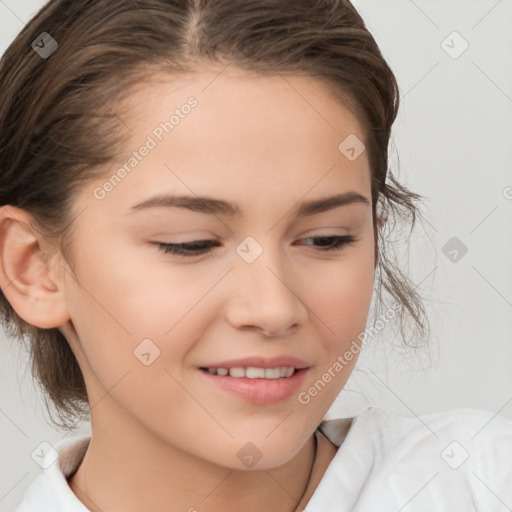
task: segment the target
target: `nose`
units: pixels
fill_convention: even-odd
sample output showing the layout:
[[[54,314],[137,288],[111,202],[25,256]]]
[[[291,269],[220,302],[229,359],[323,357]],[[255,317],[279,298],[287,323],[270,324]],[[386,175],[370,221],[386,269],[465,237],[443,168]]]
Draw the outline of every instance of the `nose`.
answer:
[[[230,277],[232,285],[227,306],[227,320],[234,327],[238,329],[255,330],[266,336],[284,336],[290,333],[299,326],[304,324],[308,317],[308,312],[301,296],[300,280],[293,274],[290,266],[283,261],[283,256],[279,254],[277,250],[272,252],[266,248],[256,261],[249,263],[241,259],[236,262]]]

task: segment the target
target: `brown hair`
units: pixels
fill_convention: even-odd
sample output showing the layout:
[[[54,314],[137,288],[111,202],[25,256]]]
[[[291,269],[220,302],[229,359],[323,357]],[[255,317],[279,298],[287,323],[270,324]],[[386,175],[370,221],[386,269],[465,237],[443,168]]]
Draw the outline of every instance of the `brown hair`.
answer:
[[[119,107],[136,85],[150,81],[152,72],[182,73],[193,72],[202,64],[233,64],[243,69],[263,74],[302,74],[322,80],[357,116],[365,130],[365,143],[372,172],[372,202],[378,251],[377,278],[377,299],[381,304],[383,290],[402,306],[399,315],[400,331],[406,345],[416,343],[428,330],[424,305],[413,284],[384,247],[387,238],[394,233],[396,219],[411,220],[411,231],[419,213],[416,202],[422,198],[399,183],[388,169],[388,145],[399,102],[399,90],[394,76],[359,14],[348,0],[127,0],[120,2],[105,0],[50,0],[23,29],[0,60],[0,205],[12,205],[30,212],[37,223],[32,225],[55,242],[72,269],[73,199],[86,181],[101,177],[100,169],[120,155],[126,130]],[[63,428],[72,428],[78,419],[87,418],[89,411],[87,393],[82,373],[66,339],[58,328],[42,329],[28,324],[18,316],[4,295],[0,292],[0,310],[7,335],[28,342],[33,374],[42,386],[47,406],[54,404]],[[45,60],[30,46],[45,31],[59,43],[57,50]],[[408,316],[418,330],[413,342],[404,331]],[[377,223],[380,218],[389,218],[393,223]]]

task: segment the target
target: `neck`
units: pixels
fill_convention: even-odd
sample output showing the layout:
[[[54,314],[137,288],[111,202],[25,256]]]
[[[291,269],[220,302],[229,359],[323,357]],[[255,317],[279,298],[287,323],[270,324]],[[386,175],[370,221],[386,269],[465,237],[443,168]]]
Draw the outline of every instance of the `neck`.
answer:
[[[221,466],[195,456],[154,437],[139,425],[129,421],[117,422],[113,424],[100,424],[92,415],[93,436],[80,467],[70,479],[69,484],[74,493],[92,512],[119,511],[127,512],[145,510],[168,512],[176,511],[205,512],[222,510],[226,512],[243,510],[247,512],[303,510],[335,453],[330,445],[328,454],[325,449],[325,443],[331,444],[324,438],[319,446],[320,465],[311,472],[315,456],[315,439],[312,435],[297,453],[284,465],[268,470],[240,471]]]

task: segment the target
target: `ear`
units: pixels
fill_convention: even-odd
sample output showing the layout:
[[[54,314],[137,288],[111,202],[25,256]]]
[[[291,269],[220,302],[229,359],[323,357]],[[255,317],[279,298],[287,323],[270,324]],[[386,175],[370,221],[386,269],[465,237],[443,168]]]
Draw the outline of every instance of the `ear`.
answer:
[[[27,211],[8,205],[0,208],[0,285],[5,296],[19,316],[28,323],[37,327],[46,329],[56,327],[70,320],[65,301],[62,268],[60,264],[60,253],[52,249],[52,245],[47,238],[31,225],[35,218]]]

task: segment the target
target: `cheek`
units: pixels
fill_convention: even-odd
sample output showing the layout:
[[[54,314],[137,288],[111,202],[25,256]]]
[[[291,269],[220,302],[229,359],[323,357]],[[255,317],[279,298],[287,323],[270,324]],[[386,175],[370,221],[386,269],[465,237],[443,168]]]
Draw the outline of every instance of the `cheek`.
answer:
[[[322,356],[318,361],[297,399],[303,418],[313,421],[324,416],[343,388],[354,368],[360,351],[361,341],[360,335],[364,332],[371,303],[374,279],[373,257],[368,255],[368,251],[373,251],[373,246],[369,244],[344,259],[332,264],[331,270],[313,276],[307,295],[310,307],[316,314],[311,317],[311,321],[317,326],[317,332],[318,354]]]
[[[171,335],[176,327],[189,316],[193,314],[196,306],[222,275],[222,269],[212,271],[211,266],[201,274],[199,268],[208,268],[190,265],[166,264],[165,255],[159,253],[157,248],[146,247],[126,248],[122,250],[116,249],[116,244],[102,243],[109,250],[101,250],[101,242],[97,243],[98,251],[88,250],[87,260],[81,261],[77,270],[81,283],[86,283],[85,290],[79,287],[79,303],[76,304],[75,311],[78,316],[87,316],[91,329],[97,324],[118,338],[129,338],[131,345],[146,338],[162,339]]]
[[[73,285],[74,294],[70,299],[70,313],[80,341],[84,372],[89,374],[90,393],[98,399],[114,385],[122,397],[124,388],[131,403],[151,409],[153,405],[146,390],[158,390],[158,396],[174,396],[178,406],[186,407],[186,397],[173,378],[180,382],[183,378],[181,364],[212,320],[211,297],[206,297],[226,271],[222,267],[213,269],[211,265],[167,265],[160,255],[144,250],[132,251],[115,249],[114,243],[108,251],[102,251],[99,241],[95,250],[87,250],[87,258],[77,262],[78,281],[86,286]]]
[[[307,279],[307,300],[311,302],[311,306],[318,317],[318,320],[323,322],[327,333],[325,339],[339,346],[350,341],[364,330],[372,298],[374,279],[373,245],[369,243],[359,244],[358,248],[346,253],[346,258],[344,258],[318,266],[318,271]]]
[[[88,260],[88,267],[76,268],[81,283],[87,283],[87,291],[78,285],[70,301],[70,313],[80,341],[80,361],[82,370],[86,379],[91,407],[96,408],[96,414],[111,418],[116,411],[123,410],[131,417],[150,419],[151,426],[165,430],[171,437],[179,435],[182,428],[174,420],[175,411],[179,409],[185,418],[199,417],[204,412],[190,397],[180,384],[184,380],[179,363],[183,359],[192,341],[198,338],[202,328],[198,322],[204,312],[200,307],[193,307],[205,292],[198,282],[187,285],[182,281],[178,281],[175,288],[169,280],[156,279],[150,271],[135,272],[120,259],[117,265],[112,264],[115,255],[111,253],[109,258],[103,258],[101,266],[95,268],[94,258]],[[198,429],[197,424],[185,420],[187,433]]]

